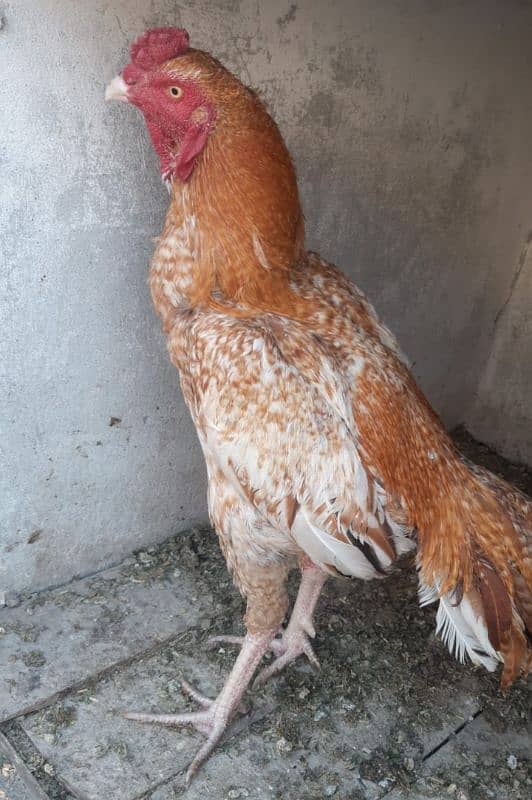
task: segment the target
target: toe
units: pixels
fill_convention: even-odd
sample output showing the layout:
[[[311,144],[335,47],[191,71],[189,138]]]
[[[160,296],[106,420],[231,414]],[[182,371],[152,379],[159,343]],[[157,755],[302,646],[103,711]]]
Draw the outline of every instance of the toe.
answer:
[[[303,651],[306,656],[311,664],[315,669],[319,671],[321,667],[320,663],[312,647],[308,641],[306,641],[303,647]]]
[[[219,720],[213,727],[207,739],[199,750],[195,757],[188,768],[185,780],[187,787],[200,767],[211,754],[219,742],[226,728],[227,720]]]
[[[205,711],[172,715],[168,714],[151,714],[132,712],[126,712],[124,715],[126,719],[146,723],[158,724],[166,726],[179,726],[189,724],[193,725],[196,729],[205,734],[210,734],[212,727],[212,718],[210,712],[206,710]]]
[[[311,664],[316,670],[320,670],[320,664],[308,639],[303,635],[296,638],[286,638],[274,641],[271,648],[277,657],[271,664],[260,671],[253,684],[253,688],[257,688],[264,684],[269,678],[278,673],[288,665],[294,661],[301,655],[305,655]]]
[[[200,705],[201,707],[206,709],[211,707],[211,706],[214,701],[199,692],[187,681],[183,680],[181,683],[181,689],[184,694],[192,699]]]
[[[287,652],[280,656],[271,664],[260,671],[253,683],[253,687],[254,689],[258,688],[268,681],[271,677],[279,672],[293,660],[293,657]]]

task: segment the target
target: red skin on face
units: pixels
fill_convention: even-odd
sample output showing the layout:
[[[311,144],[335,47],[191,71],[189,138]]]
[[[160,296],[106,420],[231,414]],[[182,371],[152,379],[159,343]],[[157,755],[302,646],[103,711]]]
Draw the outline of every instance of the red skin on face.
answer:
[[[144,115],[154,148],[159,156],[163,178],[170,179],[175,176],[184,182],[190,178],[197,157],[204,148],[215,118],[214,109],[205,99],[194,81],[183,81],[158,68],[167,61],[185,52],[188,48],[188,34],[183,29],[154,29],[143,34],[131,47],[132,62],[122,71],[122,78],[128,86],[127,100],[139,108]],[[175,86],[180,94],[176,97],[170,90]]]

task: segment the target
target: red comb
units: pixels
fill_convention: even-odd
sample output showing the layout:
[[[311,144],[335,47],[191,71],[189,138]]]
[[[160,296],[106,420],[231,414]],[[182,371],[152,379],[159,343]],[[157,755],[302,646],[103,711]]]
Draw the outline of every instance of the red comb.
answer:
[[[132,63],[142,70],[148,70],[187,52],[189,45],[189,35],[184,28],[162,28],[150,29],[140,36],[131,46],[130,51]]]

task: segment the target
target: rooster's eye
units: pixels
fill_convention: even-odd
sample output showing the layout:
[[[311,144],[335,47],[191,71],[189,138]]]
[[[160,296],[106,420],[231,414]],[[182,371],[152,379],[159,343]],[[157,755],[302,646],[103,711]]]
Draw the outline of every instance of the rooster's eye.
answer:
[[[172,86],[171,88],[170,86],[169,92],[174,98],[178,98],[181,97],[182,93],[182,89],[181,88],[176,86]]]

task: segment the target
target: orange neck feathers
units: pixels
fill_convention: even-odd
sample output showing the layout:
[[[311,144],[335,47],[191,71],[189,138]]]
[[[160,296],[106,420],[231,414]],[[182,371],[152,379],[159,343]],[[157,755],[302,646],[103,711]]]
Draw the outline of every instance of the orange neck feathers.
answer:
[[[247,316],[266,311],[271,311],[295,318],[305,318],[309,312],[308,304],[290,289],[290,271],[304,255],[304,222],[299,200],[295,170],[278,128],[254,93],[223,69],[215,81],[212,76],[203,91],[220,100],[216,126],[188,184],[175,181],[172,185],[172,200],[167,226],[171,217],[173,227],[187,226],[187,218],[193,217],[196,236],[193,265],[190,271],[191,284],[186,293],[186,301],[193,306],[203,304],[239,316]]]

